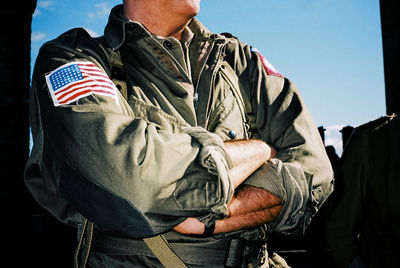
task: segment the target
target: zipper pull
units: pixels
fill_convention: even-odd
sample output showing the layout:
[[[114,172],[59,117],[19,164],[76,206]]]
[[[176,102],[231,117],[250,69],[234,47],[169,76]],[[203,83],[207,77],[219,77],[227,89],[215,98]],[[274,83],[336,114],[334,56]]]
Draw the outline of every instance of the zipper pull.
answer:
[[[193,99],[194,103],[194,107],[197,111],[198,106],[197,108],[198,104],[198,93],[196,92],[195,91]]]
[[[247,126],[246,122],[242,122],[244,130],[244,135],[246,140],[250,139],[249,138],[248,129],[248,124]]]

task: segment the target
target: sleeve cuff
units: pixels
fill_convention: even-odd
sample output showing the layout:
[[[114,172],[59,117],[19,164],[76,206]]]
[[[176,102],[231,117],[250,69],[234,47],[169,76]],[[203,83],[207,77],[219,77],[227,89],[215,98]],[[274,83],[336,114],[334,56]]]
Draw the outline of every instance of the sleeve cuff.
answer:
[[[228,210],[227,205],[233,196],[234,190],[229,171],[232,166],[232,162],[229,156],[224,149],[224,143],[220,137],[199,127],[185,128],[183,132],[189,135],[202,145],[199,154],[199,159],[203,167],[207,169],[209,173],[218,176],[219,182],[219,191],[221,195],[220,203],[219,202],[210,208],[216,214],[210,216],[210,220],[215,220],[215,218],[222,218],[228,215]]]
[[[304,233],[305,229],[309,222],[306,211],[309,202],[309,190],[308,183],[303,170],[299,165],[291,163],[286,163],[274,158],[267,162],[248,179],[244,183],[250,185],[264,189],[281,198],[283,207],[281,212],[277,220],[269,225],[269,228],[271,228],[275,231],[286,234],[299,234]]]

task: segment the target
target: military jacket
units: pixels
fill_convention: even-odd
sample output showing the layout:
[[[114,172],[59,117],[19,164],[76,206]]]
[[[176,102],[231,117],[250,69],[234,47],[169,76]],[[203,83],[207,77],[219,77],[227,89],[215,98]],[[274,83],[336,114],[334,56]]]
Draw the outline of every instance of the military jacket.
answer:
[[[227,215],[227,206],[233,194],[233,188],[229,173],[230,161],[223,148],[223,141],[246,138],[247,133],[265,141],[277,149],[278,154],[253,174],[245,183],[265,189],[282,198],[284,207],[278,219],[269,229],[287,233],[302,233],[315,213],[332,191],[332,171],[317,129],[295,86],[290,80],[268,70],[262,56],[248,45],[231,36],[212,33],[194,18],[183,35],[187,42],[155,36],[139,23],[127,20],[122,14],[120,5],[112,10],[104,35],[104,44],[100,46],[81,30],[72,30],[45,44],[41,49],[36,62],[32,85],[30,113],[34,144],[25,172],[26,184],[39,203],[63,222],[76,226],[85,217],[97,224],[135,238],[152,235],[169,230],[187,217],[197,217],[207,224]],[[114,85],[109,85],[112,69],[107,51],[119,52],[128,88],[126,99]],[[102,76],[92,83],[86,84],[82,92],[77,90],[85,77]],[[69,88],[71,94],[63,90],[72,82],[64,77],[73,79],[74,88]],[[64,73],[77,71],[79,78]]]
[[[398,227],[400,218],[400,199],[399,194],[400,164],[400,144],[399,140],[400,126],[400,119],[398,113],[378,118],[355,128],[343,152],[338,170],[336,191],[333,196],[335,200],[333,210],[327,224],[327,238],[336,260],[340,267],[349,267],[358,255],[365,267],[397,267],[397,256],[400,249],[400,231]]]

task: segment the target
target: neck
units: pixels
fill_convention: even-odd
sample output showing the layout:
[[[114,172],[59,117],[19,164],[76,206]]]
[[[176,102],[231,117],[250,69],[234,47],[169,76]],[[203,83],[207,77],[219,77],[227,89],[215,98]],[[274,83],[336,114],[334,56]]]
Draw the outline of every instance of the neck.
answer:
[[[172,10],[155,5],[146,4],[146,1],[125,1],[124,6],[124,16],[130,20],[139,22],[145,26],[150,32],[156,35],[164,37],[174,37],[180,40],[182,36],[184,30],[190,22],[192,18],[191,16],[178,16],[172,12]]]

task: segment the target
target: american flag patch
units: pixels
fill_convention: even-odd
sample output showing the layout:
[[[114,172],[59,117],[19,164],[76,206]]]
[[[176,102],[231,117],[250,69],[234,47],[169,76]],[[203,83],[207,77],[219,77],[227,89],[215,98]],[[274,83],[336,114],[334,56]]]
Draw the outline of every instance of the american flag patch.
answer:
[[[46,80],[54,105],[57,106],[74,102],[84,97],[94,94],[112,97],[118,105],[118,90],[114,84],[104,72],[94,64],[90,62],[72,62],[61,66],[45,76]]]

